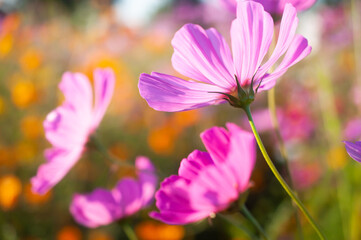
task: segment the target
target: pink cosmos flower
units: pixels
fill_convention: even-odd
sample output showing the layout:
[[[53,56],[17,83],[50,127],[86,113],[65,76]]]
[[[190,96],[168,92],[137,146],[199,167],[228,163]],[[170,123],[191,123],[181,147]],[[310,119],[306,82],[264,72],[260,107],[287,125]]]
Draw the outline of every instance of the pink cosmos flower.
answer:
[[[259,3],[263,5],[264,9],[268,12],[275,15],[281,15],[284,10],[287,3],[291,4],[295,7],[297,11],[301,11],[305,10],[309,8],[315,4],[316,0],[252,0]],[[241,0],[221,0],[222,4],[230,11],[234,13],[236,13],[237,3],[237,1],[243,1]]]
[[[208,152],[204,152],[196,150],[191,153],[187,158],[182,160],[178,173],[165,179],[156,194],[156,202],[159,212],[151,212],[149,216],[169,224],[186,224],[197,221],[212,215],[217,212],[227,209],[231,204],[239,198],[240,193],[244,192],[248,189],[250,177],[255,163],[255,157],[256,153],[254,137],[251,133],[242,130],[234,124],[228,123],[227,126],[228,130],[218,127],[214,127],[207,130],[201,134],[202,140]]]
[[[195,24],[186,24],[176,33],[172,41],[174,52],[172,59],[173,66],[177,71],[193,80],[186,80],[173,76],[161,73],[141,74],[139,82],[139,90],[142,97],[148,102],[149,106],[156,110],[172,112],[189,110],[223,102],[226,94],[234,94],[237,90],[237,79],[242,87],[252,86],[260,91],[272,88],[275,84],[277,79],[285,73],[287,69],[308,55],[311,49],[307,41],[303,36],[295,34],[298,22],[296,10],[290,3],[286,5],[281,22],[279,37],[275,48],[269,59],[264,62],[263,60],[270,46],[273,37],[274,23],[269,13],[265,12],[261,4],[247,1],[248,2],[238,2],[237,17],[233,22],[231,28],[231,35],[233,56],[224,38],[213,28],[206,30]],[[269,70],[284,53],[284,58],[278,66],[272,73],[268,73]]]
[[[80,73],[65,73],[59,86],[65,97],[63,104],[48,114],[44,123],[45,134],[47,139],[54,147],[46,150],[44,154],[47,162],[39,167],[37,175],[31,179],[32,187],[33,191],[40,194],[44,194],[61,180],[79,159],[90,134],[95,131],[101,120],[110,102],[114,89],[115,79],[113,71],[109,69],[96,69],[94,72],[94,107],[93,104],[93,94],[91,85],[87,77]]]
[[[359,162],[361,162],[361,141],[358,141],[354,143],[352,142],[344,141],[346,149],[350,157]]]
[[[116,187],[110,191],[99,188],[90,193],[85,195],[77,194],[74,196],[70,207],[70,211],[74,218],[78,223],[91,228],[109,224],[114,221],[133,214],[149,205],[152,202],[157,183],[157,177],[155,173],[155,168],[148,158],[144,157],[138,157],[135,164],[138,176],[138,180],[130,178],[125,178],[119,181]]]

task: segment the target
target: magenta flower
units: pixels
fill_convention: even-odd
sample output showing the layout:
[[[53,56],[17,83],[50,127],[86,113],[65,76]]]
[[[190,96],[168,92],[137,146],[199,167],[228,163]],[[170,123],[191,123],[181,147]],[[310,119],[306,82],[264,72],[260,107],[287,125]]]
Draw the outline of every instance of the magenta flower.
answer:
[[[61,180],[79,159],[90,134],[95,131],[101,120],[110,102],[114,89],[115,79],[113,71],[109,69],[96,69],[94,72],[94,107],[93,104],[93,94],[91,85],[87,77],[80,73],[65,73],[59,86],[65,97],[63,104],[48,114],[44,123],[45,134],[47,139],[54,147],[46,150],[44,154],[47,162],[39,167],[37,175],[31,179],[32,187],[33,191],[40,194],[44,194]]]
[[[154,72],[150,74],[140,74],[139,89],[141,95],[154,110],[174,112],[189,110],[213,104],[224,102],[225,94],[233,95],[238,91],[237,80],[242,88],[251,86],[256,90],[266,90],[272,88],[275,84],[277,79],[285,73],[287,69],[308,55],[311,49],[307,41],[303,36],[295,34],[298,21],[295,8],[290,4],[286,5],[281,23],[279,36],[276,47],[269,59],[262,65],[263,60],[270,46],[273,35],[274,23],[269,13],[265,12],[261,4],[254,2],[238,2],[237,17],[233,22],[231,28],[231,35],[233,54],[233,58],[225,39],[213,28],[206,30],[195,24],[186,24],[176,33],[172,41],[174,52],[172,59],[173,66],[177,71],[194,80],[184,80],[174,76]],[[280,57],[285,54],[284,58],[275,70],[271,73],[267,73]]]
[[[266,11],[272,14],[277,15],[281,15],[285,8],[287,3],[291,4],[295,7],[297,11],[301,11],[306,10],[311,7],[315,4],[316,0],[252,0],[255,2],[262,4],[265,10]],[[234,13],[236,13],[237,3],[237,1],[243,1],[241,0],[221,0],[221,1],[226,8],[230,11]]]
[[[346,149],[350,157],[359,162],[361,162],[361,141],[358,141],[354,143],[346,141],[344,141]]]
[[[255,163],[255,157],[256,151],[254,138],[252,134],[242,130],[234,124],[227,124],[228,130],[218,127],[214,127],[207,130],[201,134],[202,140],[208,152],[203,152],[196,150],[191,153],[187,158],[182,160],[178,173],[165,179],[156,194],[156,202],[159,212],[151,212],[150,216],[169,224],[186,224],[200,220],[213,215],[217,212],[227,209],[231,204],[239,198],[240,193],[244,192],[248,189],[250,177]]]
[[[116,187],[110,191],[99,188],[90,193],[85,195],[77,194],[74,196],[70,207],[70,211],[74,218],[78,223],[91,228],[109,224],[114,221],[133,214],[149,205],[152,202],[157,183],[157,178],[154,167],[148,158],[144,157],[137,157],[135,164],[138,176],[138,180],[130,178],[125,178],[119,181]]]

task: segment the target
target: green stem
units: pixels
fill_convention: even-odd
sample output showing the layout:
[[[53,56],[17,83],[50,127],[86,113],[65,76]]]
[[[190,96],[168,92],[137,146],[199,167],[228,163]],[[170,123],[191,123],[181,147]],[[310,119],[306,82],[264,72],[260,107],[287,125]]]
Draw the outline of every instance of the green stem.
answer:
[[[218,213],[217,215],[240,230],[250,238],[250,239],[255,240],[257,239],[253,234],[249,232],[249,230],[239,223],[236,219],[231,216]]]
[[[311,216],[303,204],[287,184],[278,171],[269,156],[257,131],[253,121],[249,105],[244,108],[244,109],[246,113],[251,127],[255,137],[258,145],[264,157],[266,162],[277,179],[287,193],[292,199],[303,213],[311,225],[317,233],[320,239],[324,240],[326,238],[320,230]]]
[[[123,224],[123,229],[125,233],[129,240],[138,240],[138,239],[134,231],[129,224]]]
[[[261,234],[264,240],[269,240],[268,236],[267,235],[261,226],[258,222],[253,216],[250,211],[249,211],[245,205],[243,205],[241,209],[242,214],[249,219],[252,223],[257,229]]]
[[[112,164],[115,164],[119,166],[125,166],[129,167],[134,168],[134,166],[121,160],[109,153],[105,146],[93,135],[89,138],[90,141],[103,156],[110,161],[111,161]]]
[[[286,170],[287,176],[289,179],[289,183],[292,189],[294,188],[294,185],[289,165],[288,155],[285,146],[281,133],[280,128],[279,122],[277,116],[276,101],[275,92],[275,88],[273,88],[268,91],[268,106],[271,118],[271,121],[276,134],[281,155],[283,159],[286,166]],[[304,239],[299,213],[297,209],[297,207],[292,201],[292,204],[295,210],[295,214],[298,232],[299,232],[299,239],[303,240]]]

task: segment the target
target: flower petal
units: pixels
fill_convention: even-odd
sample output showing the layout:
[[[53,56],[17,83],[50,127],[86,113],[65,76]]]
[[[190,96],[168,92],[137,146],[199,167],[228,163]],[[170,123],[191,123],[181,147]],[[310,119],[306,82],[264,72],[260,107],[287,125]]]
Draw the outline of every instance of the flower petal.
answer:
[[[296,35],[280,65],[277,67],[275,71],[270,74],[268,74],[264,77],[260,86],[259,90],[267,90],[271,88],[275,85],[277,79],[281,76],[286,72],[288,68],[292,66],[304,58],[309,55],[312,49],[311,46],[308,45],[308,41],[304,37],[300,35]]]
[[[286,4],[283,14],[280,26],[280,30],[276,46],[271,56],[266,63],[263,64],[258,70],[255,78],[258,79],[262,78],[267,72],[287,50],[291,44],[294,38],[298,23],[297,13],[295,8],[290,4]]]
[[[93,228],[103,225],[107,225],[117,219],[119,214],[119,203],[115,201],[115,200],[111,192],[103,189],[97,189],[89,194],[83,195],[79,194],[75,194],[73,198],[72,202],[70,206],[70,211],[76,221],[81,224],[88,227]]]
[[[354,143],[346,141],[344,141],[346,149],[350,157],[359,162],[361,162],[361,142],[359,141]]]
[[[228,152],[226,163],[233,172],[237,179],[238,191],[241,192],[245,191],[248,187],[250,178],[255,164],[256,156],[256,146],[255,139],[252,133],[245,131],[241,129],[236,125],[232,123],[227,123],[227,127],[229,131],[230,135],[230,141],[229,154]]]
[[[57,148],[48,149],[45,153],[45,158],[46,156],[47,162],[41,165],[38,169],[37,175],[31,179],[32,191],[40,194],[44,194],[51,188],[59,182],[68,172],[78,160],[80,157],[83,149],[78,147],[74,147],[71,151],[69,151]]]
[[[96,128],[99,124],[104,115],[113,95],[115,83],[115,79],[114,72],[109,68],[105,69],[101,69],[99,68],[94,71],[94,87],[95,99],[93,117],[93,128]]]
[[[194,150],[188,157],[182,160],[178,171],[179,176],[180,176],[186,179],[190,180],[196,177],[199,173],[203,169],[207,166],[215,164],[213,162],[208,152],[202,152],[198,150]]]
[[[140,157],[137,157],[135,162],[136,168],[138,172],[139,182],[141,189],[142,193],[141,194],[142,203],[142,207],[144,207],[150,204],[154,198],[154,194],[158,183],[158,179],[156,174],[155,171],[156,171],[153,165],[150,160],[146,157],[142,156],[138,156]]]
[[[269,48],[272,40],[274,27],[272,18],[269,13],[265,12],[261,4],[250,1],[246,1],[244,2],[239,2],[237,6],[237,18],[232,22],[231,31],[232,47],[235,70],[241,85],[245,85],[250,84],[252,78],[258,69]]]
[[[215,29],[210,29],[206,31],[198,25],[190,24],[186,24],[177,32],[172,40],[172,44],[174,48],[174,52],[172,59],[173,67],[181,74],[195,80],[216,85],[223,88],[230,89],[236,86],[236,83],[233,76],[233,62],[229,48],[224,39]]]
[[[221,164],[226,160],[229,149],[230,139],[229,133],[223,128],[219,127],[213,127],[209,129],[208,129],[202,133],[201,132],[200,138],[201,136],[202,141],[214,162],[215,165]]]
[[[225,90],[216,86],[197,82],[188,81],[169,75],[153,72],[151,75],[147,74],[141,74],[138,86],[139,87],[140,95],[148,102],[149,106],[156,110],[172,112],[189,110],[223,102],[223,95],[213,92],[223,92]]]

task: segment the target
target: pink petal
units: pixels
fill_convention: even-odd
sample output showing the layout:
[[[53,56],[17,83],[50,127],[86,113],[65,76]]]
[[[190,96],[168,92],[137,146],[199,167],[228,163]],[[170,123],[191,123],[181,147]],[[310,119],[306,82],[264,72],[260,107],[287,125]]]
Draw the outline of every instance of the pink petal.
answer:
[[[71,149],[76,146],[80,147],[84,145],[87,140],[88,134],[89,133],[88,124],[92,117],[89,115],[78,116],[78,114],[71,105],[64,103],[63,105],[57,108],[48,114],[43,124],[45,132],[46,139],[54,146],[65,149]]]
[[[241,129],[236,125],[232,123],[227,123],[227,127],[229,131],[230,135],[230,143],[229,152],[227,156],[226,163],[233,172],[237,179],[238,192],[244,192],[248,187],[250,178],[255,164],[256,158],[256,146],[255,139],[252,133],[245,131]]]
[[[218,127],[211,127],[213,128],[208,129],[202,133],[201,132],[200,138],[201,136],[202,141],[210,155],[216,165],[221,164],[225,161],[229,150],[229,146],[230,142],[229,134],[224,128]]]
[[[102,119],[109,104],[113,95],[115,83],[115,79],[114,72],[109,68],[105,69],[101,69],[99,68],[94,71],[94,82],[95,100],[93,116],[93,128],[96,128],[99,124]]]
[[[210,156],[208,152],[202,152],[198,150],[194,150],[187,158],[182,160],[178,171],[179,176],[180,176],[186,179],[190,180],[196,177],[200,171],[206,167],[206,166],[213,165],[213,161]]]
[[[242,85],[250,84],[252,78],[258,69],[270,46],[273,35],[273,21],[271,16],[266,12],[260,4],[250,1],[239,2],[237,6],[237,18],[232,22],[231,31],[232,46],[234,62],[236,73]]]
[[[158,178],[155,172],[156,171],[153,165],[150,160],[146,157],[142,156],[138,156],[140,157],[137,157],[135,163],[138,173],[139,181],[141,189],[141,195],[142,207],[149,205],[153,200],[154,198],[154,193],[155,193],[158,182]]]
[[[294,39],[286,53],[284,58],[281,63],[274,72],[264,77],[262,82],[260,86],[260,90],[267,90],[271,88],[275,85],[276,80],[286,72],[288,68],[292,66],[304,58],[309,55],[312,49],[311,46],[308,45],[308,41],[304,37],[300,35],[296,35]]]
[[[74,108],[74,112],[80,117],[84,116],[90,116],[92,111],[93,98],[91,85],[87,77],[80,73],[73,73],[67,72],[63,74],[62,80],[59,85],[59,88],[63,93],[65,97],[65,102]]]
[[[192,222],[198,221],[205,217],[209,214],[208,212],[198,211],[191,208],[190,203],[190,197],[188,193],[189,183],[184,179],[180,177],[174,175],[167,178],[162,182],[161,187],[156,194],[156,202],[157,208],[160,209],[160,213],[155,212],[151,212],[149,215],[154,218],[169,224],[186,224]]]
[[[263,64],[257,72],[256,76],[257,80],[267,73],[267,72],[286,51],[288,49],[294,38],[296,30],[298,23],[297,13],[295,8],[291,4],[287,4],[284,10],[283,16],[282,17],[278,39],[276,46],[271,56],[265,64]]]
[[[141,209],[142,206],[141,195],[142,194],[141,187],[138,181],[128,178],[123,178],[117,185],[113,192],[115,196],[115,197],[119,203],[119,208],[121,209],[121,213],[118,218],[131,215]]]
[[[206,83],[213,84],[226,89],[234,88],[236,84],[234,80],[233,65],[230,51],[223,37],[214,29],[210,29],[206,31],[198,25],[190,24],[186,24],[176,33],[172,41],[174,52],[172,59],[173,67],[180,73],[192,79]]]
[[[219,166],[212,165],[207,167],[201,171],[197,177],[191,183],[189,189],[189,195],[193,197],[191,197],[191,207],[200,211],[208,212],[208,215],[226,209],[231,203],[237,199],[239,195],[236,177],[228,166],[224,164],[217,165]]]
[[[70,211],[76,221],[81,224],[88,227],[93,228],[103,225],[107,225],[117,219],[119,214],[119,204],[114,198],[111,192],[101,189],[95,189],[92,193],[84,195],[76,194],[73,198],[72,202],[70,206]]]
[[[138,86],[139,87],[140,95],[148,102],[149,106],[156,110],[172,112],[189,110],[223,102],[223,95],[213,92],[224,92],[224,89],[218,87],[213,85],[190,81],[188,81],[169,75],[153,72],[151,75],[147,74],[141,74]]]
[[[78,160],[80,157],[83,149],[79,147],[75,147],[69,151],[57,148],[48,149],[45,153],[45,157],[47,158],[47,162],[41,165],[38,169],[37,175],[31,179],[32,191],[40,194],[44,194],[61,180],[68,172]]]

